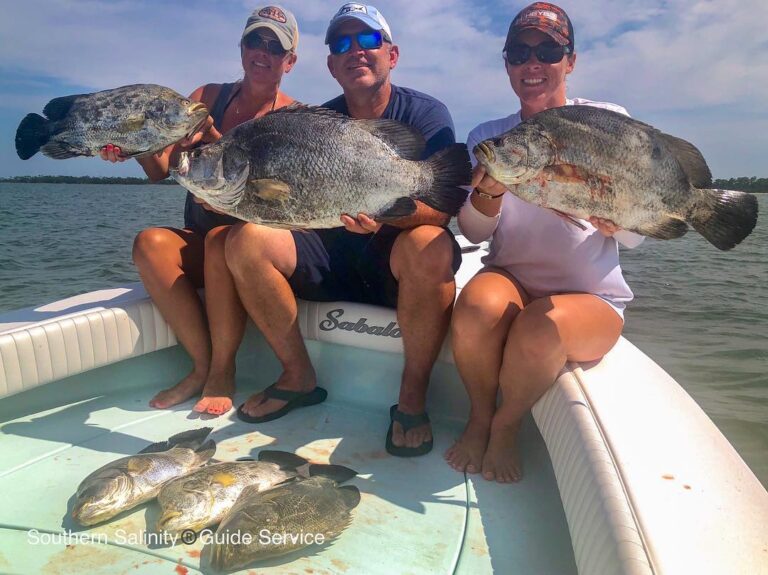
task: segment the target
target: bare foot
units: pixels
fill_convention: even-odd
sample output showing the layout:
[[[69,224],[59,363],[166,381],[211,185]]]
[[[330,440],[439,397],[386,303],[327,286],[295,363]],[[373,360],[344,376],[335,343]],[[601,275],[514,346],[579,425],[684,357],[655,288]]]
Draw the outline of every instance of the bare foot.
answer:
[[[483,459],[489,439],[491,421],[487,419],[475,418],[470,417],[462,436],[446,452],[444,456],[450,466],[458,471],[474,474],[481,471]]]
[[[174,386],[158,393],[150,400],[149,405],[154,408],[161,409],[168,408],[183,402],[196,395],[202,390],[206,379],[206,375],[192,372]]]
[[[283,400],[272,398],[265,398],[262,391],[249,397],[242,406],[242,411],[247,415],[253,417],[261,417],[279,410],[288,402]],[[277,388],[291,391],[297,391],[306,393],[312,391],[316,386],[316,378],[314,372],[307,375],[289,375],[284,372],[280,377],[276,385]]]
[[[520,461],[516,443],[520,424],[516,422],[512,424],[499,424],[495,420],[491,427],[491,432],[487,449],[482,462],[482,474],[485,479],[502,483],[516,482],[520,480],[522,476]]]
[[[210,375],[210,373],[202,391],[202,397],[193,408],[194,411],[201,413],[206,413],[214,415],[221,415],[229,411],[232,407],[232,400],[235,390],[234,373],[218,377]]]

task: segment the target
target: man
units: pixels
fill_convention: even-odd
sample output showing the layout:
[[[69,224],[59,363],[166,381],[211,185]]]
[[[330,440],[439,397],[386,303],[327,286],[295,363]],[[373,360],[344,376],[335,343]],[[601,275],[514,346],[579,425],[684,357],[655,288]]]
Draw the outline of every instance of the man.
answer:
[[[392,421],[385,446],[393,455],[408,456],[426,454],[432,447],[432,432],[425,409],[427,388],[430,375],[448,328],[455,291],[454,274],[460,263],[460,249],[449,231],[444,228],[450,217],[419,203],[416,213],[398,222],[398,227],[382,226],[364,214],[345,214],[340,217],[345,227],[307,232],[278,230],[252,224],[238,225],[228,235],[224,253],[244,307],[264,335],[284,368],[277,383],[248,399],[238,410],[238,416],[248,422],[263,422],[279,417],[296,407],[323,402],[326,392],[316,385],[316,376],[298,327],[296,296],[307,300],[322,301],[348,300],[396,308],[403,340],[405,359],[398,404],[389,411]],[[430,96],[392,85],[390,77],[400,55],[386,20],[374,7],[350,2],[341,7],[329,24],[325,41],[330,47],[327,66],[344,93],[323,106],[359,119],[387,118],[401,121],[421,131],[427,142],[424,158],[455,142],[452,120],[445,106]]]

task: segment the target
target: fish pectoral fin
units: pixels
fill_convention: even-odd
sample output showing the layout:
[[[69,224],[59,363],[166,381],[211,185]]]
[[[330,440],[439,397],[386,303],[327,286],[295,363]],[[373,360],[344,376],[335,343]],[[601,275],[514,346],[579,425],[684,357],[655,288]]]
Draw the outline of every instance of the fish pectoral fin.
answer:
[[[397,121],[388,119],[367,119],[365,120],[354,120],[357,125],[388,144],[400,157],[410,160],[420,160],[423,154],[426,144],[424,137],[417,129]]]
[[[610,185],[610,178],[599,174],[592,174],[585,169],[579,166],[570,164],[555,164],[544,168],[543,173],[544,177],[549,180],[564,184],[568,184],[585,185],[590,188],[598,188],[605,187]]]
[[[688,226],[686,222],[679,219],[669,217],[661,221],[640,225],[636,229],[630,230],[642,235],[662,240],[678,238],[686,234],[688,230]]]
[[[146,472],[151,468],[151,464],[148,458],[144,457],[131,457],[127,462],[125,468],[130,472],[134,474],[141,474]]]
[[[376,213],[372,215],[373,219],[379,222],[384,222],[391,221],[411,215],[416,211],[417,206],[414,200],[409,197],[400,197],[395,200]]]
[[[679,138],[660,132],[659,137],[670,150],[688,178],[691,185],[698,188],[709,188],[712,184],[712,174],[701,152],[691,143]]]
[[[287,183],[274,179],[255,179],[248,182],[251,187],[255,190],[255,194],[260,198],[269,201],[285,201],[289,199],[291,194],[291,188]]]
[[[146,116],[142,113],[131,115],[123,119],[116,127],[118,131],[123,132],[131,132],[140,130],[144,125],[146,121]]]
[[[51,140],[45,144],[40,148],[41,152],[46,156],[55,159],[64,159],[86,155],[89,155],[74,150],[66,143]]]

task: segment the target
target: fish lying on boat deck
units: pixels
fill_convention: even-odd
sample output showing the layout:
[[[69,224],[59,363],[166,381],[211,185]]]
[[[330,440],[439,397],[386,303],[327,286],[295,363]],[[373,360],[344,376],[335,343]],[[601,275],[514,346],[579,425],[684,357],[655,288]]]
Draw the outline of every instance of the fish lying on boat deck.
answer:
[[[473,151],[489,175],[507,186],[511,192],[525,201],[583,219],[594,216],[611,220],[621,228],[658,239],[676,238],[686,234],[689,224],[720,250],[731,249],[747,237],[756,225],[758,208],[754,195],[741,192],[709,189],[712,185],[711,173],[699,150],[686,141],[664,133],[649,125],[612,111],[591,106],[574,105],[549,109],[533,116],[506,133],[478,144]]]
[[[378,221],[391,222],[414,213],[417,199],[441,212],[454,216],[466,200],[466,191],[459,187],[470,183],[471,167],[465,144],[456,144],[420,162],[425,145],[424,139],[416,129],[396,121],[386,119],[356,120],[326,109],[301,105],[292,105],[239,125],[215,143],[182,153],[177,170],[172,170],[171,175],[183,186],[216,209],[245,221],[281,228],[328,228],[341,226],[340,215],[366,213]]]
[[[267,491],[259,491],[257,486],[246,487],[230,512],[221,523],[215,535],[211,553],[211,564],[215,569],[228,571],[243,567],[253,562],[286,554],[314,544],[323,544],[338,536],[351,522],[351,511],[360,503],[360,493],[356,486],[338,486],[342,482],[352,478],[357,472],[338,466],[332,466],[341,469],[333,478],[326,476],[317,476],[284,484]]]
[[[239,461],[217,463],[203,467],[167,483],[162,487],[156,499],[163,510],[157,524],[158,531],[177,533],[187,529],[198,531],[220,522],[231,509],[242,491],[250,485],[257,491],[265,491],[277,485],[296,478],[323,475],[337,478],[356,475],[352,471],[340,466],[311,464],[304,458],[287,452],[264,450],[259,455],[259,461]]]
[[[155,153],[195,132],[209,116],[204,104],[192,101],[168,88],[151,84],[137,84],[94,93],[68,96],[53,99],[43,108],[45,118],[37,114],[29,114],[23,118],[17,129],[15,141],[17,154],[22,159],[28,159],[40,151],[46,156],[56,159],[98,155],[101,148],[108,144],[119,146],[124,156],[137,156]]]
[[[75,521],[86,526],[100,523],[155,497],[165,483],[207,463],[214,454],[216,447],[213,440],[205,441],[213,428],[207,427],[177,434],[165,441],[150,445],[136,455],[121,458],[98,469],[85,478],[78,487],[72,517]]]

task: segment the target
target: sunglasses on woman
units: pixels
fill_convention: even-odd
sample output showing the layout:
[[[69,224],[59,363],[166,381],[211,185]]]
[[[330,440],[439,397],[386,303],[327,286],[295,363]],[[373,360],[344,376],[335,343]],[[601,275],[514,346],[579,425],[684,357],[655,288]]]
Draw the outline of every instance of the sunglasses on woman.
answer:
[[[514,66],[521,65],[529,61],[532,54],[535,54],[538,61],[544,64],[555,64],[560,62],[567,53],[571,53],[570,47],[561,45],[553,41],[547,41],[535,46],[530,46],[522,43],[509,45],[503,52],[505,58],[509,64]]]
[[[338,55],[348,52],[352,46],[352,40],[355,39],[359,47],[364,50],[368,50],[377,49],[381,47],[383,43],[383,36],[381,31],[377,30],[366,30],[353,35],[345,35],[332,38],[329,42],[329,46],[331,54]]]
[[[279,41],[265,38],[257,33],[249,33],[243,40],[244,47],[250,50],[262,49],[274,56],[283,56],[288,52],[282,46]]]

